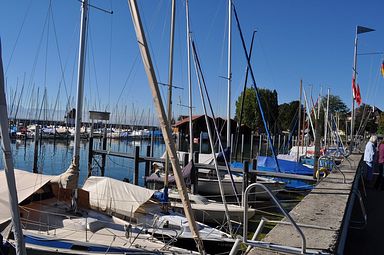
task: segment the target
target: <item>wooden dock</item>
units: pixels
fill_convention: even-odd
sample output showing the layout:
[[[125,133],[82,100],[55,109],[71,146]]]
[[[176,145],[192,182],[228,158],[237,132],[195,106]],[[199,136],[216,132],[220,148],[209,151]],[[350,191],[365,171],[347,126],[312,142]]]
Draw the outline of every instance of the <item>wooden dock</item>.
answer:
[[[340,169],[345,176],[345,182],[342,174],[334,170],[331,174],[322,181],[295,207],[291,210],[290,215],[296,222],[304,234],[306,241],[306,246],[307,250],[314,250],[324,254],[343,254],[352,211],[354,203],[358,203],[357,193],[361,175],[358,167],[361,159],[362,155],[350,155],[349,162],[345,161],[340,165]],[[291,225],[278,223],[261,241],[284,246],[302,248],[302,240],[299,234]],[[284,252],[277,252],[262,248],[257,247],[252,249],[249,254],[287,254]],[[281,221],[286,222],[286,218]]]

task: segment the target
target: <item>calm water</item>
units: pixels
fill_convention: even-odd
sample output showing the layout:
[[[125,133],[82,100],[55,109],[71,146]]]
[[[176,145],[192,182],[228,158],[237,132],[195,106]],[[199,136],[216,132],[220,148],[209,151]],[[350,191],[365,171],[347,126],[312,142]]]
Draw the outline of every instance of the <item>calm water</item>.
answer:
[[[39,146],[38,169],[40,173],[56,175],[62,173],[67,169],[71,162],[73,154],[74,141],[55,140],[42,140]],[[11,145],[15,168],[32,172],[34,155],[34,140],[12,140]],[[133,160],[118,157],[108,156],[106,158],[105,176],[107,176],[122,180],[123,178],[133,179]],[[150,142],[146,140],[138,141],[128,141],[108,140],[107,145],[107,150],[115,152],[125,152],[133,155],[135,146],[140,146],[140,155],[146,155],[146,149]],[[81,141],[80,160],[80,184],[82,187],[88,172],[88,141]],[[161,141],[155,141],[153,151],[155,157],[159,157],[165,152],[165,144]],[[143,186],[144,163],[140,163],[139,174],[139,184]],[[100,140],[94,139],[94,149],[101,149],[102,144]],[[93,175],[100,175],[100,170],[94,160]],[[96,156],[97,162],[101,165],[101,157]],[[1,159],[1,168],[3,168],[3,162]]]

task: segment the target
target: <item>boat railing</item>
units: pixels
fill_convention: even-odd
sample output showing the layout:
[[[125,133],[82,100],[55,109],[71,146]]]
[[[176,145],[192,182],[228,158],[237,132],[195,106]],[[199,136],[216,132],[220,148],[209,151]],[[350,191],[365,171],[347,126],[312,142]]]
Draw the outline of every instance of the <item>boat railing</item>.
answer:
[[[335,161],[335,158],[331,156],[325,155],[324,155],[318,158],[318,164],[320,167],[320,161],[322,160],[329,161],[331,163],[330,165],[332,169],[336,169],[341,175],[342,173],[343,179],[343,183],[346,184],[346,177],[345,175],[337,165]],[[320,174],[318,175],[319,177],[320,179]]]
[[[295,221],[287,212],[283,207],[280,202],[266,186],[260,183],[253,183],[247,187],[244,193],[244,198],[243,231],[243,235],[242,239],[237,239],[229,255],[237,254],[241,242],[242,242],[249,247],[254,247],[265,248],[276,251],[285,253],[298,254],[309,254],[318,252],[316,251],[311,251],[307,250],[306,243],[306,239],[303,232]],[[287,223],[293,226],[296,230],[300,236],[302,243],[301,248],[293,247],[270,243],[271,242],[257,241],[256,239],[263,229],[265,224],[268,220],[263,217],[260,222],[251,240],[248,240],[248,214],[246,213],[248,209],[248,199],[250,190],[257,187],[264,189],[274,203],[284,216],[288,219]]]

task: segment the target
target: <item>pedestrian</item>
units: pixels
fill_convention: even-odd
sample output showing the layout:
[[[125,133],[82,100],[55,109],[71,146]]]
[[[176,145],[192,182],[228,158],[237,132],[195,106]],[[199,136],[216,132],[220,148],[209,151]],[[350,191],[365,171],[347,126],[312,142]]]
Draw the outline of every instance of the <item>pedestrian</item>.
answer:
[[[374,188],[377,189],[381,188],[381,190],[384,190],[384,183],[383,179],[384,169],[384,138],[380,143],[378,147],[378,161],[377,159],[379,174],[376,180]]]
[[[374,162],[376,151],[377,136],[373,135],[372,135],[366,145],[365,148],[364,156],[364,160],[366,165],[365,170],[366,170],[365,175],[368,187],[371,183],[373,178],[373,172]]]

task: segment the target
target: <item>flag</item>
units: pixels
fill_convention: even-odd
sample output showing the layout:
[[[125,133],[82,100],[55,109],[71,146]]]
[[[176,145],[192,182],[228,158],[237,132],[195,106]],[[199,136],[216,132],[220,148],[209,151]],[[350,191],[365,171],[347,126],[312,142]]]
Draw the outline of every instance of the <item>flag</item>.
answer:
[[[376,31],[373,29],[361,26],[357,26],[357,31],[356,29],[357,34],[365,33],[367,32]]]
[[[381,73],[384,78],[384,59],[381,66]]]
[[[357,94],[357,90],[355,82],[355,78],[352,78],[352,87],[353,99],[356,99]]]
[[[358,105],[359,106],[360,106],[362,102],[362,98],[361,97],[359,84],[357,84],[356,95],[356,101]]]

